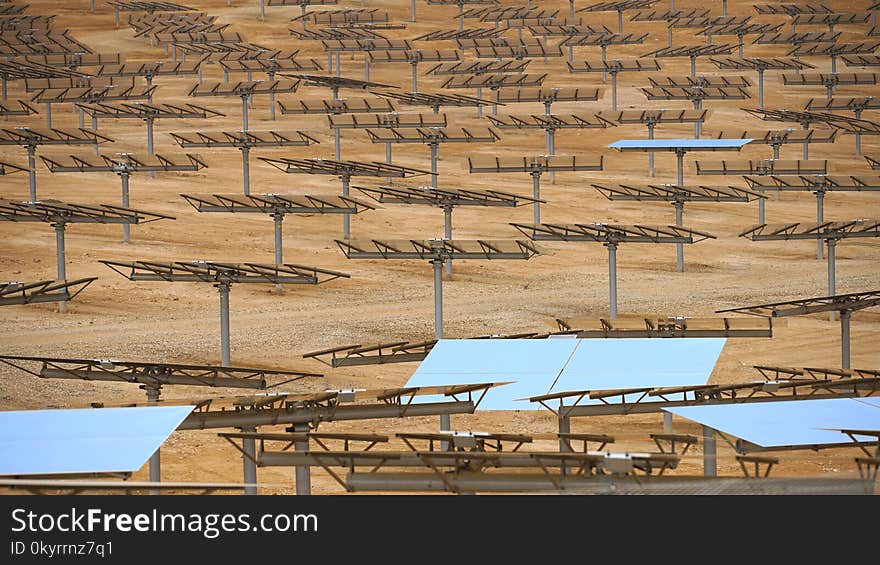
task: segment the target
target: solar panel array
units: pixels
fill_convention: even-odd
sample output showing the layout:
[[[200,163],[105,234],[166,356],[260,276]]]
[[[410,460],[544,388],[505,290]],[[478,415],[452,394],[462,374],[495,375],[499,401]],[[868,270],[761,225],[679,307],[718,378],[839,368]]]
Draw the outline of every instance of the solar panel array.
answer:
[[[838,294],[835,262],[840,244],[859,258],[841,263],[847,271],[873,252],[880,230],[870,206],[880,187],[876,150],[878,49],[874,9],[837,12],[821,3],[766,4],[683,8],[648,0],[593,2],[563,10],[537,3],[505,7],[492,0],[429,0],[404,23],[390,9],[338,6],[338,0],[261,0],[256,23],[210,14],[176,2],[113,1],[89,18],[112,17],[126,52],[100,52],[50,15],[13,5],[0,7],[0,146],[5,146],[0,171],[8,189],[0,200],[0,220],[19,259],[0,285],[0,305],[51,316],[40,303],[56,304],[61,311],[86,288],[73,313],[127,307],[162,282],[211,284],[220,294],[220,365],[152,364],[28,357],[43,364],[36,377],[140,383],[155,405],[159,386],[189,384],[267,388],[260,371],[231,366],[230,289],[242,283],[273,286],[335,284],[322,311],[317,291],[302,292],[308,326],[302,333],[310,343],[342,334],[350,345],[320,348],[304,358],[331,357],[330,366],[421,362],[402,388],[294,392],[185,402],[151,434],[144,418],[166,407],[9,413],[1,475],[134,473],[150,458],[150,480],[159,480],[158,448],[174,429],[239,428],[247,483],[255,482],[258,427],[285,424],[299,434],[290,453],[266,454],[268,461],[297,461],[296,491],[309,491],[308,467],[327,465],[320,455],[303,453],[320,421],[439,415],[447,429],[449,416],[481,410],[536,410],[559,401],[559,452],[531,455],[506,454],[500,466],[541,467],[549,457],[562,482],[571,463],[588,475],[674,471],[681,453],[589,453],[585,436],[583,453],[573,453],[568,416],[656,412],[660,409],[741,440],[740,465],[776,464],[744,451],[869,442],[878,424],[875,399],[861,397],[880,391],[875,368],[850,369],[850,320],[854,312],[880,305],[875,290]],[[726,318],[714,318],[706,330],[687,315],[635,314],[637,331],[618,315],[617,249],[638,242],[658,257],[676,244],[676,272],[684,272],[684,246],[704,242],[687,275],[668,275],[641,256],[640,277],[656,277],[656,296],[631,301],[691,309],[662,288],[712,284],[711,271],[743,264],[742,256],[716,261],[719,240],[762,242],[787,263],[798,242],[809,241],[828,262],[828,295],[715,311],[778,317],[824,313],[840,318],[841,368],[791,370],[763,366],[766,381],[719,385],[708,382],[728,337],[772,337],[773,323],[736,330]],[[599,313],[598,327],[559,323],[559,330],[496,333],[463,340],[446,339],[466,326],[486,326],[462,291],[488,297],[515,289],[516,314],[533,319],[532,292],[559,285],[584,284],[571,309]],[[427,327],[417,296],[425,273],[411,273],[396,260],[432,264],[434,289],[433,339],[379,335]],[[608,302],[591,296],[593,281],[573,283],[586,250],[607,250]],[[313,255],[316,264],[359,259],[356,274],[285,261],[282,222],[295,214],[296,255]],[[37,221],[55,228],[56,276],[52,280],[29,255]],[[530,443],[510,435],[400,435],[403,440],[486,446],[486,441]],[[332,465],[350,462],[350,484],[366,491],[404,480],[353,471],[369,455],[344,453]],[[190,253],[217,259],[176,258],[178,228],[146,228],[130,242],[130,225],[157,222],[185,227]],[[707,218],[735,221],[736,208],[721,202],[758,206],[758,223],[726,231]],[[440,450],[441,469],[452,470],[448,490],[468,490],[455,451]],[[244,226],[251,218],[273,219],[274,262],[260,258],[269,235]],[[655,153],[676,154],[675,182],[655,181]],[[222,172],[229,148],[241,151],[243,192]],[[69,279],[64,230],[72,223],[97,224],[76,240]],[[121,206],[89,196],[113,185],[99,172],[117,174],[122,184]],[[336,318],[338,304],[372,313],[368,328]],[[96,284],[84,271],[97,265],[133,282]],[[290,298],[271,296],[281,329],[290,325]],[[129,179],[139,172],[159,179],[136,183],[134,199],[154,211],[129,206]],[[797,212],[803,191],[816,196],[816,221]],[[455,316],[455,330],[443,324],[443,278]],[[733,159],[684,159],[690,152],[742,152]],[[593,217],[580,216],[594,201],[600,195],[614,207]],[[467,206],[472,217],[452,235],[452,210]],[[865,217],[840,217],[837,206],[865,203]],[[88,423],[111,410],[129,410],[130,416],[98,425]],[[52,177],[37,196],[37,153]],[[121,224],[125,247],[116,247],[102,224]],[[560,172],[564,185],[540,191],[540,176]],[[415,205],[443,208],[443,227],[424,214]],[[266,18],[267,9],[299,8],[298,17]],[[343,69],[342,59],[364,64],[362,80]],[[803,159],[780,158],[789,144],[803,145]],[[384,310],[396,291],[407,304],[399,313]],[[417,461],[398,456],[400,466],[424,466],[425,455],[415,448]],[[125,127],[140,121],[146,126],[146,143]],[[341,238],[331,236],[331,215],[342,216]],[[786,401],[820,396],[815,402],[766,402],[781,390]],[[855,159],[836,157],[852,135]],[[187,337],[188,355],[213,355]],[[648,175],[637,170],[635,151],[648,157]],[[162,303],[155,315],[172,318],[177,305]],[[533,206],[533,223],[519,220],[522,206]],[[566,277],[544,276],[554,260]],[[263,151],[253,178],[249,154]],[[212,237],[212,253],[198,247],[206,234]],[[353,154],[341,156],[341,129]],[[673,205],[673,219],[651,202]],[[531,175],[532,191],[513,175]],[[767,252],[742,244],[742,255]],[[440,144],[458,144],[440,159]],[[700,179],[685,182],[686,164]],[[726,176],[721,183],[703,182],[709,175]],[[847,288],[865,281],[847,274]],[[466,263],[453,279],[452,261]],[[557,133],[567,151],[556,155]],[[167,194],[168,182],[187,184]],[[334,137],[333,159],[324,141]],[[826,220],[825,198],[835,208]],[[623,286],[633,284],[626,266]]]

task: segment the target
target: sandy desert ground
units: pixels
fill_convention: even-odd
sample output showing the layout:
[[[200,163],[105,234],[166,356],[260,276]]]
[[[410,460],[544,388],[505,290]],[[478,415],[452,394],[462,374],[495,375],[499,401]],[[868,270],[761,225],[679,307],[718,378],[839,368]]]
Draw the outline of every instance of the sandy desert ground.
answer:
[[[241,193],[241,160],[235,149],[197,151],[209,166],[200,172],[131,176],[131,207],[175,216],[176,220],[133,227],[131,244],[123,244],[118,226],[71,225],[67,231],[67,277],[100,277],[61,314],[53,304],[4,307],[0,313],[0,350],[3,354],[220,364],[217,292],[208,284],[130,282],[97,261],[102,260],[273,262],[272,220],[264,216],[197,213],[179,194]],[[353,343],[433,338],[432,276],[430,266],[419,261],[358,261],[346,259],[332,240],[341,237],[340,217],[290,216],[285,223],[284,261],[347,272],[352,277],[317,286],[290,287],[279,297],[269,285],[235,285],[231,293],[232,358],[235,365],[322,371],[326,377],[297,383],[296,391],[401,386],[417,366],[411,363],[333,369],[301,355],[307,351]],[[812,242],[752,242],[737,235],[757,220],[757,204],[694,204],[686,205],[685,225],[718,237],[685,248],[685,273],[676,272],[674,246],[622,245],[617,255],[620,314],[714,316],[717,309],[826,295],[826,267]],[[444,287],[445,337],[555,330],[555,318],[597,318],[608,315],[607,255],[600,244],[540,243],[541,254],[528,261],[459,261]],[[606,146],[619,138],[645,138],[644,126],[621,126],[598,130],[559,131],[556,140],[557,155],[604,155],[602,173],[558,173],[555,184],[542,182],[542,219],[549,222],[674,223],[670,204],[610,202],[590,186],[591,182],[647,183],[647,156],[620,153]],[[759,378],[752,365],[840,367],[839,325],[818,314],[775,322],[773,339],[729,339],[709,382],[734,384]],[[252,151],[251,190],[255,193],[336,195],[341,189],[337,177],[283,174],[255,157],[333,157],[333,141],[325,116],[269,116],[266,97],[257,97],[249,114],[250,130],[304,130],[322,142],[311,147]],[[528,174],[468,174],[467,155],[521,156],[545,153],[543,132],[504,130],[497,144],[452,144],[440,147],[440,186],[507,190],[528,196],[532,186]],[[30,1],[29,14],[55,14],[54,24],[101,53],[120,52],[130,61],[153,61],[167,56],[124,25],[114,29],[112,8],[99,0],[97,13],[88,13],[88,2]],[[38,379],[4,366],[0,368],[0,408],[9,409],[85,406],[92,401],[143,401],[143,392],[133,385]],[[175,432],[162,449],[164,480],[241,481],[241,456],[212,431]],[[194,0],[186,3],[215,16],[254,43],[296,50],[327,64],[319,43],[296,41],[287,32],[299,8],[268,8],[261,22],[257,0]],[[0,280],[37,280],[55,277],[55,236],[49,225],[0,222]],[[154,102],[202,104],[223,112],[226,117],[208,120],[159,120],[156,125],[156,153],[182,153],[168,132],[240,130],[241,112],[239,98],[187,98],[191,77],[160,77]],[[442,211],[420,206],[386,205],[351,218],[352,237],[429,239],[443,236]],[[51,173],[38,161],[37,195],[75,203],[120,203],[119,179],[108,173]],[[880,240],[844,240],[837,249],[837,290],[839,294],[880,288]],[[531,208],[464,209],[454,212],[454,238],[520,239],[510,222],[531,222]],[[847,476],[855,474],[854,449],[782,453],[774,476]],[[617,435],[620,449],[649,449],[648,433],[663,430],[660,415],[574,419],[571,430]],[[454,429],[540,433],[556,431],[556,419],[546,410],[454,416]],[[569,74],[562,58],[531,61],[528,73],[549,73],[544,86],[602,86],[605,94],[598,102],[554,104],[557,113],[610,111],[610,89],[597,74]],[[852,315],[852,367],[880,368],[880,312],[867,310]],[[756,101],[710,101],[703,131],[777,129],[781,124],[760,122],[739,109]],[[840,135],[836,144],[812,146],[811,158],[828,159],[832,174],[876,175],[855,151],[852,135]],[[880,193],[832,193],[826,200],[826,220],[880,216]],[[785,193],[767,200],[767,222],[815,221],[815,197],[809,193]],[[101,152],[145,154],[145,128],[141,122],[102,120],[99,131],[116,139]],[[778,72],[769,72],[765,87],[766,108],[802,108],[811,97],[824,97],[823,88],[784,86]],[[393,36],[408,39],[431,30],[456,28],[455,8],[418,3],[418,19]],[[689,102],[649,102],[637,87],[647,85],[647,73],[627,73],[619,78],[619,108],[692,108]],[[437,418],[322,424],[321,431],[374,431],[437,430]],[[665,25],[624,21],[625,31],[651,32],[644,44],[609,48],[609,57],[641,55],[666,44]],[[384,145],[370,143],[365,132],[345,131],[342,142],[343,159],[384,161]],[[272,468],[258,472],[266,493],[293,493],[293,470]],[[408,65],[374,64],[370,79],[410,89]],[[685,157],[685,183],[745,185],[738,177],[696,177],[695,159],[718,160],[719,153]],[[428,148],[420,146],[395,146],[394,163],[429,168]],[[27,174],[0,177],[0,197],[22,200],[28,196]],[[471,108],[444,108],[450,126],[490,125]],[[410,2],[367,0],[367,7],[388,10],[396,21],[408,20]],[[657,154],[655,182],[675,182],[675,156]],[[236,394],[236,390],[166,388],[164,398]],[[731,448],[719,442],[719,475],[740,476]],[[313,470],[312,487],[317,494],[344,492],[324,471]],[[78,120],[70,104],[52,108],[55,127],[75,127]],[[662,59],[660,76],[688,74],[688,59]],[[343,75],[363,79],[363,57],[342,55]],[[327,90],[305,87],[278,100],[330,98]],[[770,146],[752,144],[732,158],[771,158]],[[691,137],[691,125],[662,125],[657,137]],[[542,113],[540,103],[500,106],[499,114]],[[44,126],[43,114],[7,120],[2,127]],[[784,55],[785,47],[747,45],[746,56]],[[0,160],[26,165],[24,149],[2,146]],[[837,88],[836,96],[878,95],[877,86]],[[91,149],[40,147],[37,155],[93,154]],[[866,25],[840,26],[844,41],[865,39]],[[701,473],[699,445],[677,472]],[[730,15],[753,15],[752,2],[732,0],[727,7]],[[585,22],[617,26],[615,13],[589,14]],[[866,135],[861,142],[863,154],[880,154],[880,139]],[[829,1],[839,11],[859,11],[868,2]],[[438,90],[441,78],[421,75],[421,90]],[[679,29],[675,45],[706,42]],[[801,145],[783,146],[781,158],[800,159]],[[574,58],[597,58],[598,48],[578,48]],[[222,80],[222,69],[209,65],[203,80]],[[699,434],[697,426],[677,420],[676,432]],[[819,72],[831,69],[828,57],[810,57]],[[699,60],[697,72],[718,75],[713,64]],[[533,3],[567,13],[568,2]],[[23,84],[12,83],[9,98],[25,97]],[[677,9],[707,6],[692,0],[678,0]],[[453,49],[453,41],[419,46]],[[758,17],[758,21],[786,21],[788,17]],[[342,1],[338,7],[358,7],[358,2]],[[720,1],[707,4],[720,14]],[[146,465],[134,478],[146,479]]]

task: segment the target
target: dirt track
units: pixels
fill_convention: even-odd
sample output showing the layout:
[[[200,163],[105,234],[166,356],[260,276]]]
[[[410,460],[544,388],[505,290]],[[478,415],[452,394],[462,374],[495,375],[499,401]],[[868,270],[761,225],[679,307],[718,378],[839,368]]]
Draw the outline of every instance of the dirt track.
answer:
[[[67,277],[100,276],[62,315],[53,304],[4,307],[0,313],[0,350],[7,354],[219,364],[218,293],[208,284],[133,283],[111,271],[97,260],[273,262],[272,222],[269,218],[195,212],[179,194],[241,193],[241,162],[238,150],[199,150],[209,167],[199,172],[131,176],[131,207],[177,217],[132,228],[132,243],[123,245],[119,226],[70,225],[67,231]],[[428,339],[434,336],[431,267],[419,261],[348,261],[332,241],[342,235],[340,217],[290,216],[285,223],[285,261],[343,271],[352,277],[318,286],[288,287],[283,297],[273,294],[271,286],[235,285],[231,293],[232,363],[323,371],[327,378],[302,385],[301,390],[347,387],[376,388],[403,385],[415,363],[333,370],[301,354],[347,343]],[[718,237],[685,248],[685,273],[676,273],[674,246],[622,245],[618,252],[619,310],[623,314],[710,316],[721,308],[826,295],[826,263],[816,259],[815,242],[752,242],[736,235],[757,220],[757,204],[687,204],[684,225]],[[555,318],[607,316],[607,262],[605,248],[597,244],[541,243],[542,254],[528,261],[458,261],[453,280],[444,283],[446,337],[553,330]],[[604,154],[603,173],[562,173],[542,181],[543,221],[673,224],[673,208],[668,204],[610,202],[589,186],[592,181],[647,183],[647,156],[619,153],[605,146],[620,138],[645,138],[644,126],[624,126],[557,133],[556,152],[562,155]],[[839,326],[822,315],[776,322],[773,339],[730,339],[709,382],[734,383],[759,379],[751,365],[840,367]],[[341,183],[334,177],[286,175],[258,160],[257,156],[333,157],[333,141],[324,116],[281,116],[270,122],[266,99],[258,97],[249,113],[250,130],[305,130],[322,142],[314,147],[252,151],[251,192],[338,195]],[[82,406],[97,399],[113,402],[144,400],[136,386],[43,380],[0,366],[0,406],[6,409]],[[531,194],[528,174],[469,175],[465,158],[471,154],[520,156],[545,153],[543,131],[503,130],[498,144],[441,146],[440,187],[487,188]],[[175,433],[163,449],[163,479],[237,482],[241,477],[240,456],[213,432]],[[98,1],[99,13],[57,7],[56,1],[32,0],[29,14],[57,14],[53,28],[70,28],[74,37],[102,53],[121,51],[129,61],[151,61],[165,56],[124,26],[114,30],[112,9]],[[299,8],[268,8],[265,22],[259,22],[257,0],[190,2],[258,44],[296,49],[326,65],[326,56],[315,43],[296,42],[286,32]],[[49,225],[2,222],[0,226],[0,280],[35,280],[55,278],[54,234]],[[160,77],[155,102],[203,104],[227,115],[215,120],[161,120],[156,124],[156,153],[181,154],[168,132],[238,130],[241,123],[239,98],[187,98],[192,79]],[[351,217],[352,237],[429,239],[442,236],[443,212],[429,207],[388,205]],[[51,173],[38,161],[37,194],[74,203],[120,203],[119,180],[112,174]],[[837,293],[880,289],[880,240],[844,240],[837,248]],[[528,208],[455,211],[453,233],[456,239],[505,239],[521,237],[508,222],[531,222],[532,210]],[[605,86],[600,102],[553,104],[555,114],[610,110],[610,89],[598,74],[573,75],[560,58],[532,61],[528,73],[550,73],[544,86]],[[616,434],[621,448],[650,448],[647,433],[661,430],[660,415],[639,417],[608,417],[573,421],[573,430]],[[454,428],[532,433],[555,431],[555,420],[547,411],[454,416]],[[783,454],[775,475],[851,474],[853,450]],[[857,312],[852,319],[852,367],[880,368],[880,311]],[[876,175],[855,152],[852,136],[840,135],[836,144],[811,146],[811,158],[828,159],[831,174]],[[761,122],[740,111],[741,101],[706,101],[710,116],[702,131],[776,129],[780,124]],[[880,216],[880,194],[832,192],[826,200],[826,220]],[[785,193],[767,201],[767,222],[815,221],[815,197],[809,193]],[[100,132],[117,140],[101,152],[145,154],[145,127],[134,120],[101,120]],[[768,73],[765,85],[766,108],[802,108],[810,97],[824,97],[822,87],[784,87],[778,72]],[[618,108],[691,108],[689,102],[647,102],[638,87],[647,85],[647,73],[626,73],[619,80]],[[456,27],[455,9],[419,3],[418,21],[394,37],[410,38],[433,29]],[[324,425],[321,430],[388,432],[437,429],[435,417],[410,420]],[[638,55],[666,45],[665,26],[625,21],[624,30],[652,32],[644,45],[610,47],[609,57]],[[343,159],[384,161],[384,144],[371,144],[363,131],[343,132]],[[370,79],[410,89],[408,65],[373,64]],[[429,168],[427,146],[394,146],[394,163]],[[745,186],[738,177],[697,177],[694,162],[703,155],[685,157],[685,183]],[[27,175],[0,177],[0,196],[19,200],[28,198]],[[470,108],[445,108],[450,126],[489,125]],[[291,492],[293,471],[260,470],[261,482],[288,485],[265,492]],[[675,182],[675,156],[657,154],[655,182]],[[395,20],[409,19],[409,2],[369,2],[367,6],[390,10]],[[66,104],[53,109],[54,127],[76,127],[76,114]],[[688,59],[661,59],[661,76],[688,74]],[[321,471],[314,471],[314,493],[339,493],[342,489]],[[730,448],[720,444],[719,474],[738,475]],[[656,137],[692,137],[692,125],[661,125]],[[306,87],[279,100],[330,98],[328,91]],[[343,75],[363,79],[363,61],[342,56]],[[201,397],[215,392],[184,387],[165,390],[165,397]],[[542,113],[538,103],[499,107],[499,114]],[[838,87],[835,96],[878,95],[878,87]],[[89,148],[40,148],[37,155],[93,154]],[[746,56],[785,55],[779,46],[747,46]],[[770,158],[770,146],[751,144],[738,158]],[[9,120],[3,127],[45,125],[43,114]],[[22,148],[2,147],[0,160],[26,164]],[[864,39],[865,26],[841,26],[843,41]],[[730,1],[729,14],[752,15],[751,2]],[[877,136],[862,137],[863,154],[880,154]],[[616,27],[615,14],[597,14],[586,21]],[[437,90],[440,78],[421,75],[420,90]],[[705,42],[684,31],[677,31],[675,45]],[[801,158],[801,145],[782,147],[782,159]],[[222,69],[211,64],[203,80],[222,80]],[[830,71],[828,58],[811,57],[817,71]],[[700,459],[685,459],[683,471],[700,472]],[[698,73],[718,74],[710,62],[698,61]],[[23,85],[12,83],[9,98],[25,97]],[[675,430],[697,434],[697,427],[678,421]],[[597,58],[599,49],[581,48],[580,57]],[[827,4],[851,12],[850,1]],[[676,7],[696,7],[695,2],[676,2]],[[420,47],[452,48],[450,42]],[[553,3],[567,14],[568,2]]]

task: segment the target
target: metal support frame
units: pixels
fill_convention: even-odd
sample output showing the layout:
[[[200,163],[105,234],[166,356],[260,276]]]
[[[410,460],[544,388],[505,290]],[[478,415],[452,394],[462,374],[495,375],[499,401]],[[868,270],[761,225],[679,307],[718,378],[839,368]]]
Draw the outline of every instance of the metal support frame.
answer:
[[[703,437],[703,459],[704,469],[703,475],[706,477],[717,477],[717,447],[715,435],[715,430],[704,425],[702,429]]]
[[[231,366],[230,341],[229,301],[229,297],[230,283],[222,282],[213,285],[219,290],[220,304],[220,325],[221,347],[221,366]]]
[[[333,128],[334,134],[334,156],[335,160],[341,160],[341,135],[340,128],[335,127]]]
[[[648,154],[649,172],[649,176],[654,177],[654,152],[649,150]],[[654,132],[656,124],[652,122],[647,122],[648,133],[648,139],[653,141],[654,137]]]
[[[610,319],[617,319],[617,274],[616,257],[617,243],[613,242],[608,242],[604,244],[608,249],[609,269],[609,297]]]
[[[702,121],[698,120],[694,122],[694,133],[695,139],[700,139],[701,131]],[[702,110],[702,99],[697,98],[693,100],[694,108],[696,110]]]

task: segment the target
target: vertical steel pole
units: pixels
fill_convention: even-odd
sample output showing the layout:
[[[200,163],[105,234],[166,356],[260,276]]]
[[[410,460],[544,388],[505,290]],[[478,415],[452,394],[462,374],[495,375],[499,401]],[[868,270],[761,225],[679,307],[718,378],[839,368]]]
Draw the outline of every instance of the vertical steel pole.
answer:
[[[341,51],[336,50],[335,55],[335,69],[336,75],[337,77],[341,76]]]
[[[704,477],[717,477],[717,455],[716,440],[714,436],[714,429],[703,425],[703,444],[704,466]]]
[[[828,248],[827,258],[828,272],[828,296],[834,296],[836,293],[835,266],[835,261],[836,239],[830,238],[826,240]],[[829,318],[833,322],[836,318],[836,313],[831,310]]]
[[[442,265],[443,261],[439,259],[431,260],[433,266],[434,278],[434,301],[435,319],[434,324],[435,328],[435,339],[441,339],[443,331],[443,307],[442,284]]]
[[[758,224],[762,225],[765,224],[765,198],[758,198]]]
[[[451,431],[451,414],[441,414],[439,417],[439,432],[447,432]],[[450,447],[450,442],[444,441],[440,441],[440,451],[448,451]]]
[[[774,160],[778,160],[780,155],[780,148],[781,148],[780,144],[777,143],[772,145],[773,153],[773,158]]]
[[[270,120],[274,121],[276,120],[275,97],[275,90],[271,90],[269,93]],[[274,79],[274,72],[268,72],[267,75],[270,81]]]
[[[821,224],[824,220],[824,199],[825,193],[821,190],[815,191],[817,207],[817,223]],[[820,238],[817,242],[817,259],[823,259],[823,249],[824,243]]]
[[[243,186],[243,191],[244,195],[250,195],[249,160],[249,146],[241,146],[240,149],[242,153]]]
[[[675,213],[675,218],[676,226],[682,227],[684,201],[674,201]],[[683,252],[683,246],[684,244],[680,242],[676,244],[677,268],[677,272],[683,272],[683,265],[684,261]]]
[[[311,495],[310,466],[306,465],[296,466],[295,473],[296,495]],[[295,442],[294,447],[295,451],[309,452],[309,442],[307,438],[305,441],[299,441]],[[295,424],[293,428],[295,432],[308,432],[310,427],[306,424]]]
[[[570,17],[573,18],[575,17],[574,0],[569,0],[570,8]]]
[[[284,213],[273,213],[272,217],[274,221],[274,230],[275,262],[276,266],[283,264],[283,248],[282,225],[284,217]],[[276,284],[275,288],[278,294],[283,294],[283,284]]]
[[[336,160],[340,160],[341,150],[340,128],[334,126],[334,157]]]
[[[114,17],[115,27],[119,28],[119,10],[117,7],[114,11]]]
[[[248,109],[247,104],[248,96],[242,96],[242,119],[243,127],[242,131],[247,133],[248,129]]]
[[[741,60],[743,57],[744,39],[744,35],[740,34],[739,36],[738,34],[738,55]]]
[[[416,22],[416,0],[412,0],[411,3],[411,22]]]
[[[147,147],[148,155],[154,155],[154,118],[150,117],[145,119],[147,131]]]
[[[161,482],[161,458],[160,449],[157,449],[151,456],[149,460],[149,482]],[[145,389],[148,403],[157,403],[160,395],[160,389],[156,387],[146,386]],[[159,493],[158,489],[154,489],[149,492],[152,495],[158,495]]]
[[[654,152],[649,150],[648,155],[649,170],[649,174],[652,178],[654,175]],[[654,132],[656,124],[652,122],[647,123],[648,133],[648,139],[653,141],[654,137]]]
[[[119,175],[121,179],[122,206],[128,208],[129,206],[129,181],[130,173],[126,171],[121,171]],[[123,228],[123,243],[130,243],[130,224],[126,223],[122,225]]]
[[[230,343],[229,301],[229,297],[230,283],[222,282],[215,285],[218,288],[220,297],[220,320],[221,342],[221,350],[222,366],[231,366]]]
[[[536,171],[532,171],[531,174],[533,181],[533,196],[536,200],[540,198],[540,181],[541,171],[540,170]],[[540,224],[540,203],[535,201],[533,209],[534,221],[535,224]]]
[[[623,10],[618,10],[618,34],[623,34]]]
[[[256,454],[256,440],[252,437],[242,438],[242,449],[243,453],[242,457],[243,465],[243,483],[255,485],[257,481]],[[244,495],[257,495],[257,486],[246,486],[244,489]],[[256,428],[252,426],[248,427],[242,427],[241,432],[250,433],[256,432]]]
[[[35,156],[36,146],[32,144],[26,145],[28,156],[28,166],[29,188],[29,197],[30,201],[37,201],[36,186],[36,171]]]
[[[840,317],[841,328],[841,345],[842,363],[841,365],[843,369],[850,369],[850,322],[851,312],[848,310],[840,310],[841,318]]]
[[[558,435],[567,434],[571,432],[570,418],[567,414],[563,414],[563,408],[560,409],[557,416],[558,428]],[[559,437],[558,445],[559,444],[559,452],[571,452],[570,442]]]
[[[696,75],[696,57],[691,55],[690,59],[691,73],[691,77],[695,77]]]
[[[412,89],[413,94],[418,92],[418,73],[417,75],[418,67],[418,61],[412,61],[411,64]],[[412,1],[415,2],[415,0]]]
[[[46,105],[46,124],[48,128],[52,127],[51,103],[47,102]]]
[[[836,55],[832,54],[831,57],[831,73],[834,74],[836,73]]]
[[[861,134],[856,132],[854,136],[855,138],[855,149],[856,155],[861,155]],[[861,115],[863,110],[860,108],[854,109],[854,116],[857,120],[861,119]]]
[[[346,240],[350,238],[350,216],[348,212],[343,214],[343,236]],[[349,194],[350,178],[348,175],[344,175],[341,177],[342,183],[342,195],[347,197]]]
[[[702,121],[698,120],[694,122],[694,126],[695,138],[698,139],[700,138],[701,132]],[[702,109],[702,100],[700,99],[693,100],[694,108],[698,110]]]
[[[552,127],[548,129],[549,135],[547,139],[548,143],[548,155],[553,156],[555,155],[555,136],[556,130]],[[551,184],[555,184],[555,171],[550,171]]]
[[[2,74],[4,75],[0,75],[0,97],[2,97],[2,100],[7,100],[8,91],[7,90],[7,79],[6,74]]]
[[[616,70],[611,72],[612,88],[612,107],[613,111],[617,111],[617,74]]]
[[[673,28],[670,21],[668,25],[668,47],[672,47],[673,45]]]
[[[803,159],[808,161],[809,157],[809,143],[805,141],[803,144]],[[802,129],[806,131],[808,128],[809,124],[805,123],[802,124]]]
[[[664,433],[673,433],[673,413],[664,411],[663,414],[663,423]]]
[[[764,101],[763,91],[764,89],[764,69],[759,67],[758,71],[758,83],[759,105],[759,109],[763,109],[764,105],[763,101]]]
[[[57,273],[57,279],[60,281],[66,281],[66,275],[65,240],[65,226],[64,222],[60,222],[53,224],[56,234],[56,251]],[[59,312],[63,313],[67,313],[67,302],[62,300],[59,304]]]
[[[617,285],[616,274],[617,270],[616,265],[616,255],[617,243],[608,241],[605,245],[608,249],[609,261],[609,294],[610,316],[611,319],[616,319],[617,315]]]
[[[602,43],[601,48],[601,58],[603,65],[602,81],[605,82],[606,80],[607,71],[605,70],[607,67],[606,63],[607,61],[607,45]]]
[[[264,20],[265,18],[265,0],[260,0],[260,20]]]
[[[150,91],[149,90],[152,86],[152,76],[148,74],[145,77],[147,90]],[[148,96],[147,100],[148,104],[152,104],[153,102],[152,98],[152,94],[148,94]]]
[[[684,186],[683,177],[683,164],[684,150],[676,150],[677,166],[677,186]]]
[[[726,17],[727,15],[727,0],[722,0],[722,17]],[[742,55],[739,56],[742,57]]]
[[[452,205],[444,205],[444,240],[452,240]],[[452,274],[452,261],[450,258],[446,263],[446,270],[447,276],[451,278]]]
[[[437,169],[439,154],[439,142],[432,142],[429,143],[431,159],[431,186],[436,189],[438,186],[438,174]]]
[[[481,99],[482,99],[482,87],[478,86],[476,89],[476,98]],[[480,117],[483,115],[482,106],[482,104],[477,104],[477,116]]]

